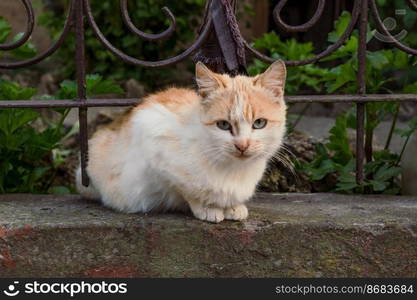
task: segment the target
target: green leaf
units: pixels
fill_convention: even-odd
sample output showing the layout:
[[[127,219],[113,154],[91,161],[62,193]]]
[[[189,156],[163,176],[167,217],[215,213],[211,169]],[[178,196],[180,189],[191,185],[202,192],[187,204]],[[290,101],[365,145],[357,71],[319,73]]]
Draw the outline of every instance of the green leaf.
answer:
[[[33,57],[36,55],[37,51],[36,47],[31,43],[29,38],[29,41],[28,41],[21,46],[16,49],[10,51],[11,54],[16,57],[22,59],[28,59]],[[19,40],[23,37],[24,33],[19,33],[13,38],[13,42],[15,42]]]
[[[347,130],[347,118],[346,114],[336,116],[336,121],[334,126],[330,130],[329,143],[325,145],[328,149],[334,151],[333,160],[339,164],[345,165],[351,160],[353,156],[352,152],[350,148],[349,140]]]
[[[402,137],[406,138],[410,137],[413,133],[417,131],[417,117],[415,117],[408,122],[408,127],[404,129],[398,129],[394,130],[394,133],[401,136]]]
[[[348,83],[355,88],[357,79],[356,68],[353,64],[355,63],[351,60],[349,61],[330,70],[328,78],[329,79],[326,83],[327,91],[328,93],[332,93],[339,89],[344,88]]]
[[[77,86],[75,82],[73,81],[68,80],[64,80],[60,85],[60,89],[54,96],[54,98],[59,99],[73,99],[77,98]]]
[[[87,97],[91,97],[95,95],[114,94],[123,94],[124,90],[119,86],[112,81],[110,80],[103,80],[102,76],[94,74],[92,75],[88,75],[86,79],[87,93]]]
[[[352,191],[353,190],[359,186],[355,183],[357,182],[339,182],[336,184],[336,188],[335,191],[344,192]]]
[[[417,94],[417,82],[416,82],[409,84],[404,87],[403,89],[404,93],[413,94]]]
[[[336,171],[336,167],[333,161],[329,159],[330,160],[326,160],[322,161],[320,165],[315,168],[310,169],[311,175],[311,179],[316,181],[319,180],[323,179],[325,176]]]
[[[346,11],[343,11],[340,17],[335,21],[334,26],[335,27],[333,31],[328,34],[328,41],[332,43],[336,42],[342,35],[345,31],[349,23],[350,23],[351,17],[350,13]]]
[[[371,180],[370,182],[374,191],[380,192],[385,190],[387,186],[387,183],[379,182],[380,181]]]
[[[9,24],[6,20],[6,19],[0,16],[0,43],[2,43],[6,42],[7,38],[10,34],[12,30],[11,26]]]
[[[387,57],[384,53],[383,51],[376,51],[374,52],[368,52],[367,55],[368,62],[370,63],[371,67],[372,67],[378,70],[382,70],[388,63],[389,65],[389,61]]]
[[[14,118],[9,129],[10,133],[14,133],[16,130],[41,116],[38,113],[31,109],[16,109],[15,111]]]
[[[0,100],[29,100],[30,98],[36,94],[37,90],[32,88],[23,88],[16,83],[11,82],[3,80],[0,80]]]
[[[355,160],[351,159],[348,163],[339,169],[339,172],[338,181],[336,185],[336,191],[349,192],[353,191],[354,189],[358,187],[358,185],[356,181],[355,170]]]
[[[52,194],[60,195],[69,194],[72,192],[66,187],[64,186],[54,186],[56,187],[51,187],[48,192]]]
[[[400,69],[404,69],[409,67],[410,63],[410,58],[409,60],[410,55],[405,52],[401,51],[398,49],[394,49],[394,53],[392,61],[394,65],[395,68]]]
[[[387,164],[384,164],[378,169],[374,175],[374,180],[377,181],[382,182],[387,181],[394,177],[395,177],[401,173],[402,169],[399,167],[391,166]]]

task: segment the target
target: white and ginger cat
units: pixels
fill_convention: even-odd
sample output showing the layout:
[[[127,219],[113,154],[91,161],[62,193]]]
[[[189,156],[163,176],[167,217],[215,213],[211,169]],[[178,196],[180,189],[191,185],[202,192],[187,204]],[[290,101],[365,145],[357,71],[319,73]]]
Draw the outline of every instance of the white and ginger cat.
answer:
[[[256,185],[263,175],[267,162],[281,146],[285,132],[286,114],[286,105],[283,98],[286,73],[285,64],[281,61],[276,61],[262,74],[255,77],[240,76],[232,77],[211,72],[202,62],[196,64],[196,79],[199,92],[189,89],[171,88],[146,97],[143,102],[130,111],[127,115],[95,133],[89,142],[90,151],[87,171],[91,181],[90,187],[84,188],[80,182],[80,170],[77,171],[77,186],[80,193],[88,198],[99,198],[105,205],[127,213],[175,210],[182,210],[189,207],[196,218],[212,222],[220,222],[225,219],[232,220],[245,220],[249,214],[245,204],[255,192]]]

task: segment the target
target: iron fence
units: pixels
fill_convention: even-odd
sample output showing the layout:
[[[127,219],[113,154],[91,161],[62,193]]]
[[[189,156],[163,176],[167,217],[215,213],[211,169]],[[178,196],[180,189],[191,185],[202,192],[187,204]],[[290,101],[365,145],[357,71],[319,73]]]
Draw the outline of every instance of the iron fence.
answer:
[[[74,107],[79,109],[80,136],[79,140],[81,156],[82,181],[87,187],[89,180],[85,171],[88,157],[87,107],[130,106],[140,103],[140,99],[86,99],[86,90],[85,30],[87,25],[93,30],[97,39],[111,52],[126,63],[147,68],[157,68],[172,65],[194,55],[195,60],[203,60],[214,70],[232,74],[245,73],[247,53],[265,62],[274,62],[273,58],[266,56],[255,49],[241,36],[235,14],[238,0],[207,0],[203,21],[197,37],[185,51],[174,57],[158,61],[145,61],[130,56],[115,47],[104,36],[94,18],[89,0],[71,0],[69,11],[62,33],[56,41],[42,53],[30,59],[14,62],[0,62],[0,68],[11,69],[26,67],[38,63],[51,55],[60,47],[67,36],[73,31],[76,39],[76,50],[74,63],[76,66],[77,98],[57,101],[41,100],[12,100],[0,101],[0,108],[33,108]],[[417,50],[404,45],[391,34],[382,21],[375,0],[352,0],[353,6],[352,17],[347,27],[338,40],[325,50],[310,58],[293,61],[285,61],[287,66],[294,67],[314,63],[331,54],[343,45],[356,27],[359,31],[359,38],[357,60],[357,93],[350,95],[306,95],[285,97],[288,103],[332,103],[343,102],[356,103],[357,124],[356,135],[356,178],[359,185],[364,179],[364,157],[372,154],[372,148],[365,146],[365,103],[374,101],[395,102],[417,102],[417,94],[366,94],[366,59],[367,43],[366,36],[370,12],[378,28],[393,46],[411,55],[417,55]],[[176,25],[175,17],[167,7],[161,8],[171,22],[168,29],[158,34],[145,33],[134,26],[130,18],[126,0],[120,0],[120,9],[124,23],[133,34],[148,41],[156,41],[167,37],[174,32]],[[305,32],[312,28],[320,19],[325,8],[326,0],[319,0],[316,10],[308,22],[295,26],[285,23],[281,17],[281,12],[289,0],[280,0],[273,11],[273,17],[277,26],[288,32]],[[18,41],[0,44],[0,50],[13,50],[23,45],[33,33],[35,21],[34,11],[30,0],[20,0],[24,7],[27,17],[26,30]],[[417,3],[412,0],[405,0],[410,8],[417,12]]]

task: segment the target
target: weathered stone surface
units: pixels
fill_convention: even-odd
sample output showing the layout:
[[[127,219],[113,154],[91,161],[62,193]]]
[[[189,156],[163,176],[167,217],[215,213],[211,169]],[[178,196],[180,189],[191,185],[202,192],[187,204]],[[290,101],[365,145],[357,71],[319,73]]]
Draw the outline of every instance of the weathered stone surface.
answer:
[[[135,214],[131,215],[118,213],[105,208],[96,203],[84,201],[79,196],[11,195],[0,196],[0,277],[71,277],[75,276],[96,277],[342,277],[417,277],[417,197],[350,196],[327,194],[260,194],[250,205],[250,218],[244,223],[226,221],[219,224],[209,224],[193,219],[190,215],[176,214],[154,215]]]

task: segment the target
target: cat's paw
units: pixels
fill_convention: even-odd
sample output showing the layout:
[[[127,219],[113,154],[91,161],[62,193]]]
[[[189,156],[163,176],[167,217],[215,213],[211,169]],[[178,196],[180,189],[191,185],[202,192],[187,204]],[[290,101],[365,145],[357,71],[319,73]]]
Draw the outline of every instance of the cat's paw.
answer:
[[[235,220],[239,221],[244,220],[248,217],[248,210],[246,206],[242,204],[243,205],[238,205],[233,207],[227,208],[224,211],[224,215],[225,219],[230,220]]]
[[[217,208],[200,207],[192,209],[192,211],[195,217],[201,220],[202,220],[214,223],[218,223],[224,220],[224,214],[223,209]]]

